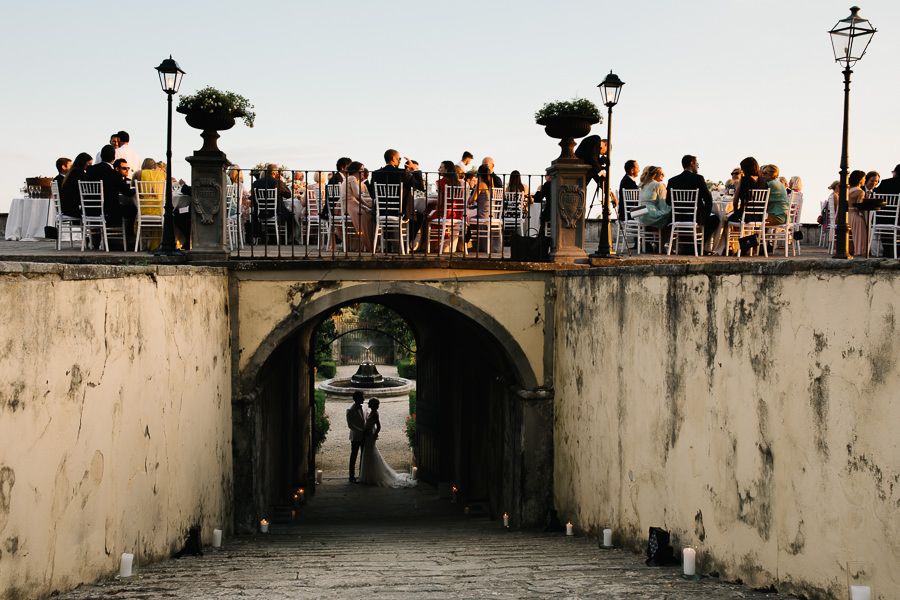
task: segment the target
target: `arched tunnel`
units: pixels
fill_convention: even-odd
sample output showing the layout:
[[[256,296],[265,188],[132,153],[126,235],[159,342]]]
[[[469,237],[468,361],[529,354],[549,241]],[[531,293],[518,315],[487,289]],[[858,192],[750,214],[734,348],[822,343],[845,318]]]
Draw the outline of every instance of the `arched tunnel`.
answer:
[[[542,520],[552,501],[552,395],[537,386],[534,373],[518,344],[509,333],[490,318],[451,295],[437,294],[430,298],[408,293],[382,293],[375,295],[337,295],[321,299],[281,326],[257,368],[248,373],[234,402],[233,421],[235,526],[239,530],[251,530],[261,515],[270,514],[274,507],[288,505],[298,486],[312,490],[316,468],[312,436],[314,385],[311,341],[317,326],[343,305],[362,302],[380,303],[398,313],[411,327],[417,344],[417,462],[419,479],[442,490],[456,485],[462,502],[483,504],[493,519],[507,511],[516,525],[536,524]],[[328,436],[347,436],[346,423],[333,421]]]

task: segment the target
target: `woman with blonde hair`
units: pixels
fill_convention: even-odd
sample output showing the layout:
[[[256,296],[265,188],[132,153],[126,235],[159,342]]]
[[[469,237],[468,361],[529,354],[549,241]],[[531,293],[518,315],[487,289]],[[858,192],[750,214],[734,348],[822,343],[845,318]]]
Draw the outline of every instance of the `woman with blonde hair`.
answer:
[[[766,225],[779,225],[787,222],[789,205],[786,188],[780,180],[778,167],[768,163],[760,168],[760,176],[766,183],[769,189],[769,198],[766,213]]]
[[[248,223],[251,213],[251,198],[249,190],[243,185],[244,181],[244,175],[239,165],[232,165],[227,172],[229,179],[233,185],[238,186],[240,197],[240,217],[242,225]],[[237,206],[232,206],[232,214],[236,214]]]
[[[667,228],[671,221],[671,206],[666,203],[667,191],[663,182],[664,176],[663,170],[657,166],[647,166],[641,174],[639,185],[640,192],[639,197],[639,203],[648,209],[648,213],[639,217],[639,219],[643,225],[662,229]]]

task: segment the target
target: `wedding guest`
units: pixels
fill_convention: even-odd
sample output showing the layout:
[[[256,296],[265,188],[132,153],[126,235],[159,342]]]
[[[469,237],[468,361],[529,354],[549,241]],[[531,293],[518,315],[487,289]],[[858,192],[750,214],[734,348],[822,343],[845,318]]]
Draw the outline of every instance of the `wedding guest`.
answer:
[[[798,192],[802,192],[802,179],[798,176],[792,176],[789,181],[788,189],[788,193]]]
[[[742,175],[742,172],[740,168],[736,168],[732,170],[730,178],[726,180],[725,184],[726,190],[726,195],[730,196],[734,196],[734,191],[736,187],[737,183]]]
[[[760,175],[762,180],[766,182],[770,193],[767,205],[767,213],[765,221],[767,225],[779,225],[787,222],[788,214],[788,197],[786,188],[779,177],[779,170],[776,165],[768,164],[760,168]]]
[[[499,188],[503,188],[503,182],[501,178],[494,173],[495,164],[493,158],[489,156],[483,158],[482,165],[487,167],[491,176],[492,183],[493,187]]]
[[[115,134],[111,134],[108,145],[112,146],[114,148],[114,152],[119,146],[119,139],[116,132]],[[94,164],[99,165],[102,161],[99,150],[94,159]]]
[[[73,217],[82,217],[81,207],[80,192],[78,182],[84,179],[86,168],[92,165],[93,160],[87,152],[80,152],[68,170],[65,178],[60,188],[60,206],[63,214]]]
[[[741,222],[745,206],[749,200],[753,189],[768,189],[767,184],[759,178],[759,165],[755,158],[751,157],[747,157],[740,162],[740,179],[736,181],[734,192],[734,211],[728,219],[732,222]]]
[[[847,200],[848,204],[848,222],[851,233],[851,255],[865,257],[867,253],[868,231],[867,223],[868,217],[866,212],[858,209],[856,205],[865,199],[865,193],[863,187],[866,177],[866,172],[859,170],[855,170],[849,175]]]
[[[62,157],[57,159],[56,166],[58,174],[54,179],[58,187],[61,191],[61,189],[65,176],[69,169],[72,163],[70,159]]]
[[[879,194],[896,194],[900,193],[900,164],[897,164],[892,171],[892,177],[886,179],[882,181],[875,191]]]
[[[667,190],[663,182],[664,176],[663,170],[657,166],[647,166],[640,176],[640,188],[639,203],[650,211],[638,218],[643,225],[660,229],[661,239],[668,237],[671,218],[671,206],[666,202]]]
[[[478,168],[477,180],[467,204],[476,207],[476,217],[470,222],[475,225],[478,241],[477,248],[478,252],[488,252],[488,238],[490,237],[490,253],[502,251],[500,245],[502,241],[496,236],[490,236],[489,226],[491,215],[491,200],[493,185],[493,177],[488,165],[483,164]]]
[[[619,198],[623,198],[623,190],[635,190],[639,189],[636,179],[640,171],[637,161],[633,160],[627,160],[624,165],[625,174],[622,178],[620,182],[618,194]],[[627,219],[627,215],[623,204],[620,215],[622,219]]]
[[[712,248],[716,246],[715,234],[718,230],[720,222],[719,216],[713,213],[713,202],[712,197],[704,177],[698,173],[699,163],[696,157],[692,155],[684,155],[681,161],[683,172],[669,179],[667,188],[668,194],[673,190],[697,190],[698,192],[695,220],[704,227],[705,243],[704,254],[713,255]],[[672,203],[667,197],[667,205]]]
[[[119,145],[116,151],[116,158],[124,158],[131,169],[135,168],[138,165],[142,163],[138,155],[129,145],[130,137],[128,133],[123,130],[118,132],[115,137],[119,140]],[[129,172],[128,178],[133,178],[133,172]]]
[[[373,248],[374,228],[373,212],[374,204],[372,200],[365,191],[365,180],[368,173],[363,164],[357,161],[353,161],[346,167],[347,181],[343,189],[344,193],[344,202],[353,225],[359,236],[359,249],[363,252],[372,252]]]
[[[402,213],[409,223],[408,240],[414,240],[423,221],[424,215],[415,210],[413,190],[425,191],[424,184],[421,172],[416,162],[407,158],[405,168],[400,169],[400,153],[394,149],[387,149],[384,154],[385,165],[371,174],[369,188],[376,202],[378,201],[376,184],[401,184],[402,190]]]
[[[291,198],[291,191],[282,179],[278,166],[274,164],[268,164],[263,176],[254,181],[251,187],[251,206],[253,233],[254,237],[259,237],[265,233],[265,228],[259,219],[267,219],[273,217],[265,210],[261,211],[257,201],[256,194],[257,190],[272,189],[278,190],[276,196],[283,201]],[[286,225],[288,240],[293,239],[293,233],[294,225],[292,212],[285,207],[283,202],[276,202],[276,209],[278,220]]]
[[[85,170],[84,181],[101,181],[104,196],[103,213],[108,225],[115,227],[124,226],[125,230],[126,243],[125,248],[132,247],[134,243],[134,220],[137,213],[137,208],[132,200],[126,198],[134,196],[134,189],[129,186],[125,176],[129,170],[129,165],[122,159],[115,160],[115,148],[110,144],[101,149],[101,163],[92,165]]]
[[[232,165],[228,172],[229,179],[234,185],[239,186],[240,204],[241,213],[240,217],[242,224],[246,224],[249,220],[252,208],[251,206],[250,193],[244,185],[244,177],[243,172],[238,165]]]
[[[463,152],[461,160],[456,164],[463,169],[464,173],[468,168],[468,166],[474,158],[473,154],[467,151]]]
[[[838,193],[839,181],[835,180],[827,188],[831,192],[824,202],[823,202],[820,215],[817,220],[822,227],[823,234],[825,232],[834,218],[834,214],[838,205]]]
[[[464,184],[460,177],[462,169],[450,160],[445,160],[439,165],[438,172],[440,177],[436,183],[438,200],[435,206],[429,209],[425,217],[426,225],[436,219],[443,219],[445,207],[447,201],[448,187],[460,187]],[[464,209],[454,209],[447,211],[446,220],[462,227],[466,217]],[[457,240],[453,240],[451,234],[444,242],[443,248],[445,252],[455,250],[457,246]],[[432,252],[436,252],[440,250],[436,246],[428,249]],[[423,250],[424,246],[420,241],[419,248]],[[426,236],[424,230],[421,236]],[[427,226],[422,229],[427,230]]]
[[[880,180],[880,174],[875,171],[870,171],[865,174],[865,185],[863,189],[866,198],[871,198],[879,184]]]

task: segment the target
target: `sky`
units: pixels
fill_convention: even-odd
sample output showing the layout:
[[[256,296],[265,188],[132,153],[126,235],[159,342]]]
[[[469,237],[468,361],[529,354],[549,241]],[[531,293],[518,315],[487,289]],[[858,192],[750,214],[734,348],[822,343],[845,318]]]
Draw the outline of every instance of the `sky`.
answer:
[[[494,158],[497,172],[542,175],[560,150],[534,121],[534,114],[545,102],[583,97],[600,104],[599,84],[611,70],[626,82],[612,116],[612,181],[620,180],[625,160],[662,167],[667,178],[681,172],[680,157],[695,154],[706,179],[723,182],[745,156],[777,165],[785,177],[801,176],[805,200],[802,221],[812,223],[839,172],[844,78],[832,52],[828,31],[849,13],[850,2],[829,0],[639,0],[628,2],[561,0],[549,3],[499,1],[401,4],[356,0],[339,3],[298,1],[219,2],[83,3],[49,1],[16,3],[4,8],[2,121],[0,127],[0,212],[5,212],[28,176],[55,176],[55,158],[86,152],[95,155],[113,132],[126,130],[139,157],[166,158],[166,100],[154,68],[171,54],[185,72],[180,92],[188,94],[208,85],[245,95],[256,107],[256,127],[237,126],[220,134],[219,147],[242,168],[269,161],[300,170],[332,169],[338,156],[349,156],[372,169],[380,167],[387,147],[418,160],[424,170],[436,170],[441,160],[459,160],[463,151]],[[850,167],[889,175],[900,159],[900,120],[893,81],[900,52],[900,2],[876,0],[861,5],[861,12],[878,30],[865,56],[853,70],[850,106]],[[190,181],[190,168],[184,158],[202,145],[201,137],[174,113],[172,176]],[[606,121],[591,132],[607,137]]]

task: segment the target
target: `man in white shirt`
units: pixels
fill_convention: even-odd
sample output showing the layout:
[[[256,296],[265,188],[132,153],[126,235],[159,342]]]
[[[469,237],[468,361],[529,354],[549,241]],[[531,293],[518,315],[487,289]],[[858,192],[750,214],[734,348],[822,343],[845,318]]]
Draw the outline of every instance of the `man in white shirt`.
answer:
[[[129,172],[127,176],[130,180],[133,175],[135,169],[139,168],[141,163],[138,154],[129,146],[130,137],[128,133],[124,131],[119,131],[115,137],[119,140],[119,145],[116,151],[116,158],[124,158],[129,166]]]
[[[464,151],[462,158],[456,165],[462,167],[463,172],[467,172],[469,163],[473,160],[473,156],[469,151]]]
[[[109,145],[113,147],[116,151],[119,147],[119,140],[118,135],[119,134],[115,133],[110,136]],[[94,165],[101,164],[99,163],[104,162],[101,158],[101,152],[98,152],[93,162]],[[118,155],[115,156],[118,158]]]

